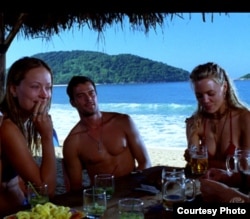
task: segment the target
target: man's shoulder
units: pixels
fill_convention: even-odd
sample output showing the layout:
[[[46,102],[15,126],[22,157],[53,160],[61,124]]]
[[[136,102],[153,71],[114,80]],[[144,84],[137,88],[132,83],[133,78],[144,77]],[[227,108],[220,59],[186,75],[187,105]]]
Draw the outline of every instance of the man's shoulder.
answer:
[[[64,144],[68,142],[70,142],[76,139],[76,137],[77,139],[79,135],[83,133],[83,131],[80,126],[79,123],[79,121],[70,131],[66,137],[64,143]]]
[[[131,117],[127,114],[118,112],[103,112],[104,117],[106,117],[108,121],[109,120],[117,120],[124,119],[128,119]]]

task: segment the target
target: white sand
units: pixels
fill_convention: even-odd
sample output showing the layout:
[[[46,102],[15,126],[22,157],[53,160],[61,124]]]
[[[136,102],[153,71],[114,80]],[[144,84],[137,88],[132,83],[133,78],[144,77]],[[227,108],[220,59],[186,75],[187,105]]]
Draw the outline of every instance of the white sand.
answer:
[[[185,167],[186,162],[185,161],[183,156],[184,152],[185,149],[178,149],[180,148],[174,149],[170,148],[170,149],[161,148],[157,148],[153,147],[155,148],[147,148],[151,159],[152,165],[153,166],[163,165],[166,166]],[[62,147],[55,147],[55,152],[57,159],[57,186],[56,193],[59,194],[64,193],[65,191],[63,176],[62,168],[62,164],[61,160],[62,156]],[[89,181],[89,180],[86,174],[84,174],[84,184],[88,185]],[[198,186],[197,189],[199,189]]]
[[[168,166],[184,167],[186,163],[183,156],[184,152],[185,149],[175,149],[169,148],[171,149],[159,148],[155,148],[157,147],[151,148],[147,148],[147,149],[151,159],[152,165],[153,166],[163,165]],[[62,158],[62,147],[55,147],[55,149],[56,157],[61,158]]]

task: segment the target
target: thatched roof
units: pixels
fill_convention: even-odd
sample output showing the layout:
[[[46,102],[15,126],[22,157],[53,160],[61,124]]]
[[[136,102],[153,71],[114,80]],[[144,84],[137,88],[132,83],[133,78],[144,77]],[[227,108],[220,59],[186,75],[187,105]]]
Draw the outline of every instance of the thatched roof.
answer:
[[[120,23],[122,28],[125,18],[128,18],[131,27],[136,29],[137,27],[144,28],[145,32],[148,32],[150,28],[154,28],[158,25],[162,25],[165,17],[174,17],[174,14],[154,13],[141,14],[127,13],[77,13],[73,14],[57,13],[47,13],[43,14],[29,13],[20,13],[18,14],[3,14],[2,17],[7,31],[11,31],[13,27],[18,23],[16,22],[22,22],[20,30],[23,35],[27,37],[37,37],[43,35],[48,37],[53,35],[58,34],[63,30],[67,30],[71,28],[75,24],[80,28],[83,26],[88,26],[89,28],[99,32],[103,31],[108,26]]]
[[[21,35],[26,38],[41,38],[49,41],[52,36],[76,26],[80,29],[86,26],[91,30],[97,31],[98,33],[102,33],[108,27],[119,24],[122,30],[125,21],[128,21],[131,29],[145,32],[145,35],[151,29],[156,30],[157,26],[163,27],[166,21],[170,22],[175,16],[182,17],[183,13],[146,12],[142,12],[118,12],[78,13],[74,12],[70,13],[66,12],[40,13],[34,12],[20,13],[22,12],[10,13],[0,13],[0,22],[2,23],[0,41],[0,53],[5,53],[16,35]],[[208,15],[205,13],[201,13],[201,19],[205,22],[207,18],[213,20],[213,13]],[[192,13],[190,13],[190,20],[192,17]]]
[[[128,20],[130,27],[134,30],[138,30],[143,31],[146,33],[151,29],[156,29],[157,26],[163,26],[165,20],[170,21],[176,16],[181,17],[183,13],[179,12],[174,13],[164,12],[118,12],[85,13],[71,13],[69,14],[64,12],[42,13],[31,12],[27,13],[2,13],[0,19],[4,27],[4,34],[9,33],[13,31],[13,27],[17,27],[14,31],[16,30],[25,37],[30,38],[43,37],[48,39],[52,36],[59,33],[64,30],[69,30],[75,25],[80,28],[87,25],[89,29],[99,32],[105,31],[106,28],[114,25],[115,24],[119,24],[123,29],[123,23]],[[208,14],[201,12],[201,18],[204,22],[208,19],[213,19],[213,14]],[[192,17],[192,13],[190,13],[190,20]]]

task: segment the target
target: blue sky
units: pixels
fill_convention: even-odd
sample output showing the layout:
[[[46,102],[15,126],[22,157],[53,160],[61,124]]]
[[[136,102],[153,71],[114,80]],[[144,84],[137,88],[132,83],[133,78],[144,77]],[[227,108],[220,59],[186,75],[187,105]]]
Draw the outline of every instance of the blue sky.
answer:
[[[211,20],[211,14],[206,13],[206,22],[202,21],[201,13],[192,13],[189,19],[190,14],[183,14],[183,18],[175,16],[172,20],[167,16],[163,29],[158,27],[156,31],[152,30],[146,35],[143,31],[132,31],[129,25],[125,25],[123,29],[118,25],[113,25],[104,31],[104,36],[98,40],[97,32],[90,30],[86,27],[80,29],[76,28],[69,31],[61,32],[59,36],[53,36],[49,42],[41,39],[25,39],[20,35],[15,38],[7,52],[6,63],[7,69],[15,60],[25,56],[30,56],[39,53],[54,51],[62,51],[83,50],[103,52],[112,55],[128,53],[136,55],[165,63],[169,65],[191,71],[196,65],[211,61],[218,62],[228,73],[233,80],[250,72],[250,13],[229,13],[228,15],[216,13],[213,14],[213,23]]]

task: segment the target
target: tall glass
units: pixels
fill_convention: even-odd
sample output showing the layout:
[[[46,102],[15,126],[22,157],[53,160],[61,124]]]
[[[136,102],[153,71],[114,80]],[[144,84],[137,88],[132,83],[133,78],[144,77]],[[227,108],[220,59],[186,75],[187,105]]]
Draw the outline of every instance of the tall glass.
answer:
[[[49,185],[45,184],[39,186],[30,183],[27,187],[28,201],[31,206],[31,208],[35,207],[38,204],[44,204],[49,201],[48,190],[48,186]]]
[[[94,188],[84,189],[83,192],[83,210],[86,214],[88,219],[89,218],[99,218],[103,216],[105,211],[107,207],[106,194],[105,190],[101,189],[96,189],[93,187]]]
[[[119,219],[144,219],[144,204],[142,200],[137,198],[125,198],[120,200],[119,200],[118,204],[119,212]]]
[[[95,187],[96,188],[102,189],[106,191],[106,195],[107,199],[110,199],[112,196],[114,192],[115,188],[114,175],[110,174],[97,174],[94,179]]]

